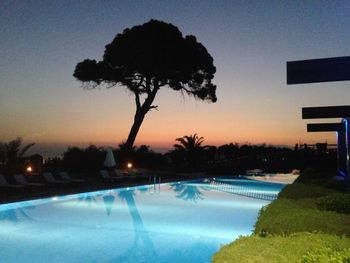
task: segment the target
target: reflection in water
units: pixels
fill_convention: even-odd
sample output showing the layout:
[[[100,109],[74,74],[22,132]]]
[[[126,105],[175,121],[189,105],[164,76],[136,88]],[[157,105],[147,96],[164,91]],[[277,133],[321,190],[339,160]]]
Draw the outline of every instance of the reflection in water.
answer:
[[[203,199],[203,194],[200,189],[208,191],[215,190],[232,194],[240,195],[256,199],[267,200],[271,201],[277,198],[278,194],[280,190],[281,186],[277,184],[269,184],[251,181],[249,180],[224,180],[206,179],[201,187],[196,186],[201,183],[194,184],[182,183],[179,182],[171,184],[169,188],[177,193],[176,196],[177,198],[182,199],[186,201],[191,201],[195,202]]]
[[[118,195],[122,201],[126,201],[132,220],[133,224],[134,232],[134,241],[132,246],[125,252],[109,262],[141,262],[141,260],[145,260],[142,262],[152,262],[153,259],[157,258],[155,251],[154,245],[144,224],[140,214],[137,208],[134,198],[135,194],[135,190],[125,190],[118,193]]]
[[[152,187],[151,185],[148,189],[148,192],[151,194],[160,194],[161,189],[160,187],[160,183],[154,183]]]
[[[35,208],[36,207],[32,205],[22,208],[12,209],[1,211],[0,212],[0,221],[6,221],[17,222],[21,220],[26,219],[32,221],[33,221],[33,218],[32,218],[27,214],[26,210],[31,210]]]
[[[203,194],[199,189],[199,187],[185,183],[175,183],[170,185],[170,189],[171,189],[177,193],[175,197],[187,201],[197,202],[197,200],[203,200]],[[205,189],[202,187],[201,187],[201,188]]]
[[[146,193],[149,189],[149,187],[141,187],[137,190],[141,193]]]
[[[97,195],[96,196],[88,195],[84,195],[86,196],[79,197],[77,200],[79,203],[82,202],[86,203],[90,205],[95,204],[97,203],[96,199]]]
[[[115,198],[116,197],[112,194],[108,194],[110,195],[103,196],[103,199],[106,210],[107,215],[110,216],[112,209]]]

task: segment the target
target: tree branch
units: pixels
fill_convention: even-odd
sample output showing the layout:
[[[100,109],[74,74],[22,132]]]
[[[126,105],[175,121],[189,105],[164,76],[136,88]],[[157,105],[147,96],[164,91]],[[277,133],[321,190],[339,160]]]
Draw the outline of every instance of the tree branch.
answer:
[[[167,83],[161,83],[163,84],[159,84],[158,87],[159,88],[167,85]]]
[[[99,86],[101,84],[94,82],[91,81],[87,83],[82,83],[82,85],[81,85],[83,89],[88,90],[94,89],[95,88]]]
[[[157,105],[153,105],[149,107],[148,111],[151,111],[153,109],[158,110],[158,106]]]
[[[142,76],[140,76],[140,80],[137,86],[138,89],[140,86],[144,86],[142,84],[144,80],[144,77]]]
[[[150,84],[151,80],[147,77],[146,76],[146,81],[145,88],[148,95],[150,95],[152,91],[151,90]]]
[[[106,88],[108,89],[113,87],[117,85],[117,83],[110,83],[108,84],[107,84]]]
[[[135,99],[137,110],[141,108],[140,97],[138,93],[139,92],[134,92],[135,94]]]
[[[182,88],[185,92],[193,94],[193,91],[192,91],[188,89],[184,86]]]

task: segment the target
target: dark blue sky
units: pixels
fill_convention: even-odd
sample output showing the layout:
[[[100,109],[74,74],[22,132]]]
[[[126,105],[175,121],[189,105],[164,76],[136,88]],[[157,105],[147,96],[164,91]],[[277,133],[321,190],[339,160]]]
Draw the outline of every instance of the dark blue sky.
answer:
[[[152,18],[169,22],[177,26],[185,35],[192,34],[205,46],[213,57],[217,70],[215,81],[217,85],[218,102],[214,104],[203,103],[182,97],[174,91],[162,90],[157,99],[159,110],[148,115],[141,129],[137,142],[160,146],[172,145],[176,137],[196,132],[205,137],[207,143],[245,142],[258,143],[293,144],[300,140],[309,142],[333,140],[333,134],[307,134],[300,113],[302,106],[313,106],[347,104],[350,100],[350,86],[345,82],[292,86],[286,86],[285,61],[313,58],[350,55],[350,1],[197,1],[1,1],[0,6],[0,126],[0,140],[7,140],[19,135],[38,142],[75,143],[118,143],[126,138],[133,119],[134,110],[133,97],[123,89],[84,91],[79,88],[80,83],[71,76],[76,64],[86,58],[98,59],[102,57],[105,45],[126,28],[146,22]]]

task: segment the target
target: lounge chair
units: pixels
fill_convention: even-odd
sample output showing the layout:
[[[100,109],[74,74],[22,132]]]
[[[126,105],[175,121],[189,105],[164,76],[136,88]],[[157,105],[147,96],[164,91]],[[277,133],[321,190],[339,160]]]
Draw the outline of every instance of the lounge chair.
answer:
[[[135,169],[130,171],[130,175],[140,178],[140,177],[143,178],[147,178],[155,176],[154,172],[152,172],[148,170],[140,168],[141,169]]]
[[[59,176],[64,180],[69,181],[67,182],[79,183],[83,183],[86,181],[82,179],[79,179],[71,178],[67,172],[59,172]]]
[[[137,173],[134,172],[134,170],[124,170],[116,169],[112,171],[112,175],[116,175],[116,177],[124,178],[135,179],[139,177]]]
[[[122,174],[124,174],[122,175],[130,178],[136,178],[143,174],[145,170],[143,169],[127,168],[122,170],[121,169],[117,169],[113,170],[117,173]]]
[[[34,187],[40,186],[44,186],[44,184],[38,183],[32,183],[27,181],[23,174],[18,174],[14,175],[14,178],[17,183],[24,186],[36,186]]]
[[[122,177],[120,176],[111,176],[108,171],[104,170],[100,170],[100,172],[99,172],[102,178],[106,180],[112,180],[110,181],[122,179]]]
[[[68,181],[60,180],[56,180],[52,174],[51,172],[45,172],[42,174],[44,179],[47,183],[54,184],[61,184],[61,185],[69,183]]]
[[[117,169],[115,169],[112,171],[111,172],[112,177],[117,177],[121,178],[125,176],[126,174],[123,170]]]
[[[13,184],[9,184],[6,179],[1,173],[0,175],[0,187],[9,188],[22,188],[25,186],[21,185]]]
[[[144,169],[128,169],[125,174],[127,176],[125,176],[126,178],[137,179],[144,178],[142,179],[149,178],[155,175],[153,174],[148,171]]]

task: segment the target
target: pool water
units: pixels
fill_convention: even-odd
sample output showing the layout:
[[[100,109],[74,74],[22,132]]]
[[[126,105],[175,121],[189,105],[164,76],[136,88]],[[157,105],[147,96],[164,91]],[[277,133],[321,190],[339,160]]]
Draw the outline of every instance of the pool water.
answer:
[[[37,262],[82,262],[86,263],[143,262],[210,262],[212,256],[223,245],[229,243],[240,235],[248,235],[252,232],[259,210],[277,196],[284,185],[240,179],[223,179],[217,178],[200,181],[192,181],[134,187],[64,196],[0,205],[0,261],[8,263]]]

